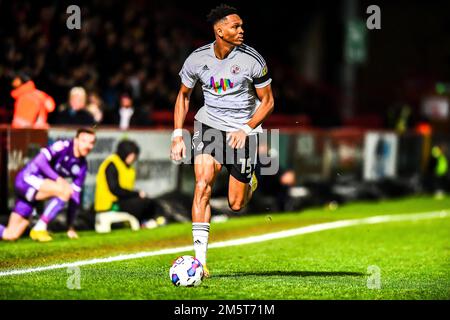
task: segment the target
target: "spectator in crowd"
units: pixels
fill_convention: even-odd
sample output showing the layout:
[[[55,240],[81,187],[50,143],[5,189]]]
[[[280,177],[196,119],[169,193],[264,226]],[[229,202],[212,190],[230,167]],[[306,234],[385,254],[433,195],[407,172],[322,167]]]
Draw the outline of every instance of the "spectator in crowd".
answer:
[[[140,150],[138,146],[134,141],[128,140],[123,140],[118,144],[116,152],[105,159],[100,166],[96,178],[95,203],[94,205],[96,213],[100,214],[107,211],[124,211],[129,213],[136,217],[143,226],[150,227],[154,227],[158,225],[165,224],[165,218],[161,217],[155,219],[156,206],[153,200],[147,197],[146,192],[134,189],[135,185],[136,172],[133,164],[137,161]]]
[[[12,123],[12,128],[48,128],[47,118],[47,114],[55,110],[55,103],[52,97],[36,88],[34,83],[28,75],[21,72],[15,76],[12,82],[13,89],[10,95],[15,99],[14,112]]]
[[[109,1],[100,1],[95,3],[83,2],[83,26],[79,33],[65,28],[53,28],[52,25],[64,25],[67,18],[66,10],[59,10],[57,5],[47,5],[37,2],[4,2],[0,11],[1,24],[14,25],[15,28],[1,28],[2,40],[0,46],[0,77],[18,68],[28,68],[33,71],[32,77],[39,83],[45,83],[45,91],[51,93],[56,102],[63,102],[69,89],[81,85],[89,92],[94,90],[99,93],[103,101],[104,122],[114,116],[120,101],[120,93],[124,90],[130,90],[134,108],[140,110],[147,115],[153,110],[171,109],[178,88],[177,75],[185,56],[202,42],[202,39],[193,39],[186,27],[193,25],[191,17],[180,19],[181,13],[166,6],[143,2],[119,3],[114,4],[114,15]],[[196,105],[201,104],[202,97],[196,94],[192,103]],[[150,85],[151,89],[145,88]]]
[[[96,123],[101,123],[103,120],[103,102],[99,94],[95,93],[90,93],[88,99],[87,111],[92,115]]]
[[[133,101],[131,96],[127,93],[123,93],[120,97],[120,106],[117,112],[112,115],[111,124],[118,125],[121,130],[126,130],[132,127],[151,125],[148,119],[148,115],[140,111],[140,109],[133,106]]]
[[[204,36],[203,28],[194,17],[163,3],[157,4],[150,1],[116,2],[105,1],[83,2],[83,19],[81,31],[77,32],[64,28],[54,28],[55,25],[65,25],[67,14],[57,3],[44,4],[38,1],[2,1],[0,13],[0,24],[14,28],[0,27],[1,34],[0,49],[0,84],[3,76],[17,69],[25,69],[32,70],[32,79],[38,83],[45,84],[45,91],[50,93],[57,103],[65,101],[67,93],[72,87],[81,85],[89,92],[96,90],[104,101],[103,110],[103,123],[108,123],[115,114],[122,90],[130,90],[134,108],[148,115],[152,112],[172,109],[178,90],[178,73],[186,56],[196,48],[208,41]],[[290,63],[282,67],[274,68],[273,88],[278,100],[282,99],[283,112],[293,113],[304,112],[317,112],[317,119],[329,119],[334,117],[324,117],[317,110],[321,110],[329,104],[320,101],[320,94],[316,93],[305,96],[302,89],[297,86],[298,81],[291,81],[292,77]],[[195,90],[191,97],[191,105],[201,106],[203,102],[202,90]],[[7,100],[5,109],[12,110],[12,103]],[[0,98],[4,98],[3,94],[0,90]],[[194,32],[188,31],[194,27]],[[50,114],[52,120],[55,115]]]
[[[94,125],[95,121],[92,115],[87,111],[86,106],[87,98],[85,89],[82,87],[73,87],[70,91],[69,96],[69,100],[67,104],[63,104],[59,107],[59,111],[52,122],[52,124],[68,125]]]

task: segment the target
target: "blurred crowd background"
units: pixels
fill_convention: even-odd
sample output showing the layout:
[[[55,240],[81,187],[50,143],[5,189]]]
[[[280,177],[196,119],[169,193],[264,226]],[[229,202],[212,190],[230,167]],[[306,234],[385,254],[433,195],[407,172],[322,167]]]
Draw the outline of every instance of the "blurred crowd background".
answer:
[[[97,115],[96,120],[101,123],[111,123],[120,104],[133,104],[140,112],[145,113],[142,125],[150,125],[152,110],[171,109],[176,98],[178,82],[177,73],[181,62],[195,46],[202,43],[202,39],[197,39],[187,26],[190,19],[180,19],[181,13],[177,13],[169,7],[156,7],[142,2],[96,1],[80,3],[82,26],[81,30],[69,30],[66,26],[68,2],[3,2],[1,4],[1,58],[0,75],[2,79],[2,107],[12,111],[11,99],[8,90],[10,79],[17,70],[25,71],[35,82],[38,88],[50,94],[56,100],[58,107],[50,117],[50,123],[62,123],[65,119],[59,119],[58,113],[69,107],[66,103],[69,91],[76,86],[82,87],[87,91],[86,106],[95,115],[98,108],[102,116]]]
[[[169,113],[173,108],[179,84],[178,73],[185,58],[196,48],[212,41],[213,33],[205,18],[207,13],[217,3],[200,1],[192,3],[171,0],[163,1],[118,1],[95,0],[91,1],[0,1],[0,119],[2,123],[11,123],[14,101],[11,96],[11,79],[19,70],[28,74],[38,88],[53,97],[57,107],[49,116],[49,124],[73,124],[77,121],[116,125],[120,124],[120,108],[134,107],[136,115],[132,126],[170,126],[171,117]],[[364,59],[356,63],[346,61],[346,20],[359,19],[365,23],[369,15],[365,10],[371,3],[367,1],[343,0],[309,2],[292,8],[289,3],[263,3],[227,1],[231,5],[238,7],[244,20],[247,43],[257,49],[266,59],[273,79],[273,88],[276,101],[274,124],[326,127],[348,125],[394,128],[400,115],[408,112],[407,123],[412,126],[424,119],[423,104],[429,95],[449,95],[450,23],[446,16],[450,4],[442,2],[381,1],[381,30],[364,30]],[[81,7],[81,30],[70,30],[66,27],[67,7],[75,3]],[[74,119],[63,113],[71,108],[87,110],[92,118]],[[81,87],[81,103],[70,102],[69,93],[73,87]],[[201,89],[196,88],[191,109],[198,109],[202,103]],[[295,114],[299,117],[282,117]]]
[[[308,205],[330,204],[333,209],[337,203],[359,199],[377,199],[432,191],[440,199],[450,188],[450,62],[450,1],[377,1],[381,29],[367,29],[366,21],[374,11],[366,12],[372,2],[364,0],[315,1],[294,3],[286,1],[259,2],[251,1],[181,1],[171,0],[11,1],[0,0],[0,182],[0,197],[9,201],[0,203],[3,213],[8,212],[13,197],[12,182],[16,173],[41,146],[71,134],[80,125],[97,126],[98,143],[89,159],[89,173],[84,194],[84,208],[90,208],[95,187],[94,178],[100,164],[123,136],[136,140],[143,151],[137,167],[140,186],[160,203],[163,212],[189,213],[194,181],[191,168],[176,166],[168,159],[166,150],[173,125],[173,109],[180,83],[178,74],[184,61],[193,50],[214,40],[212,28],[205,20],[210,9],[223,2],[237,7],[244,22],[245,42],[256,49],[266,60],[271,77],[275,103],[274,113],[263,123],[265,128],[280,129],[279,146],[261,145],[280,169],[275,176],[259,175],[260,192],[251,205],[250,212],[296,210]],[[213,214],[227,212],[226,175],[220,175],[213,193]],[[45,133],[34,130],[8,130],[19,127],[34,108],[45,110],[34,128],[49,128]],[[196,86],[186,120],[186,129],[192,126],[194,113],[203,105],[201,87]],[[67,7],[77,5],[81,10],[81,28],[72,30],[67,27]]]

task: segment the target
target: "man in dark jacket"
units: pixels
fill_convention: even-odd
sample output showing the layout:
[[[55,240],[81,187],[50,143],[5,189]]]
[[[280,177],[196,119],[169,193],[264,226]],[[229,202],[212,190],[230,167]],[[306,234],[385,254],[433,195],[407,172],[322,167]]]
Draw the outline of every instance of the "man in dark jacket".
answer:
[[[78,125],[89,126],[95,124],[95,120],[91,114],[86,108],[87,97],[86,92],[83,87],[75,87],[70,90],[68,103],[60,106],[57,114],[54,115],[50,120],[52,124],[63,125]]]
[[[147,126],[151,125],[148,115],[140,111],[141,110],[133,105],[133,101],[129,93],[123,93],[120,97],[120,104],[119,109],[115,113],[111,115],[109,121],[107,120],[105,121],[117,126],[122,130],[126,130],[132,127],[136,127]]]

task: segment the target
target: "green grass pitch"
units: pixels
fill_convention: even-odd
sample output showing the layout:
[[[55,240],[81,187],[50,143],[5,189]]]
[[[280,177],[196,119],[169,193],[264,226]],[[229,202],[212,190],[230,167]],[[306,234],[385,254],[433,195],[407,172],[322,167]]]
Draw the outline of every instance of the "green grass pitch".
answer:
[[[79,270],[79,289],[74,288],[74,271],[66,268],[18,275],[0,276],[0,299],[143,299],[147,300],[172,299],[296,299],[450,299],[450,217],[354,226],[322,231],[258,243],[210,249],[208,255],[208,265],[213,277],[205,280],[199,287],[190,288],[176,287],[171,284],[168,273],[172,261],[179,255],[194,253],[190,251],[178,254],[162,255],[131,260],[81,266]],[[91,232],[80,232],[80,240],[68,240],[64,233],[56,234],[52,243],[36,243],[25,237],[14,243],[0,242],[0,272],[113,256],[125,254],[191,245],[191,224],[170,224],[161,228],[135,232],[123,229],[102,235]],[[324,208],[315,208],[295,213],[265,214],[232,218],[226,222],[212,224],[210,242],[234,239],[338,220],[363,218],[372,216],[450,210],[450,197],[439,200],[424,196],[376,202],[363,202],[344,205],[335,210]],[[374,269],[379,270],[379,286],[374,286]]]

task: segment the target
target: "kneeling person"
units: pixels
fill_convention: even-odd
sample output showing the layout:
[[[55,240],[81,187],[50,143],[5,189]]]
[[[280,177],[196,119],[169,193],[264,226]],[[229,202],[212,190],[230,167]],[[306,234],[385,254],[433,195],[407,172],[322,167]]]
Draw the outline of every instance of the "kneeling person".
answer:
[[[7,226],[0,225],[0,240],[16,240],[23,234],[29,224],[29,219],[38,201],[50,199],[38,222],[30,232],[30,237],[34,240],[43,242],[52,240],[47,230],[47,225],[52,221],[68,202],[68,230],[67,235],[71,238],[78,237],[73,225],[76,213],[81,201],[80,197],[87,171],[87,162],[85,158],[93,149],[96,139],[94,130],[82,128],[78,130],[74,139],[70,140],[59,140],[48,147],[42,148],[38,155],[29,162],[17,175],[15,181],[16,202]],[[73,182],[69,184],[65,179],[70,178]]]

